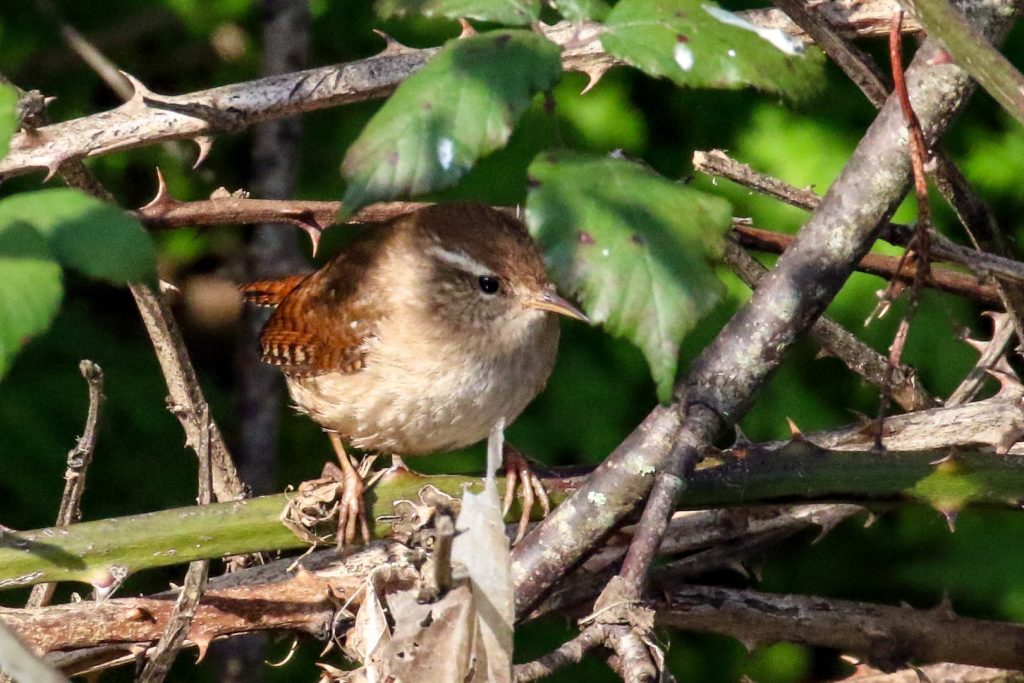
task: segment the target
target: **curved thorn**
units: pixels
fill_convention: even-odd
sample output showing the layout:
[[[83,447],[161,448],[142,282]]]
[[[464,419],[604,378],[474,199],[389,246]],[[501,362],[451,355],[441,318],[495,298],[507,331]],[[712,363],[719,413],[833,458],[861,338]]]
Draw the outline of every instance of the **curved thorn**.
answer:
[[[208,156],[212,148],[213,142],[213,137],[206,135],[200,135],[192,139],[197,144],[199,151],[197,158],[192,167],[192,170],[196,170]]]

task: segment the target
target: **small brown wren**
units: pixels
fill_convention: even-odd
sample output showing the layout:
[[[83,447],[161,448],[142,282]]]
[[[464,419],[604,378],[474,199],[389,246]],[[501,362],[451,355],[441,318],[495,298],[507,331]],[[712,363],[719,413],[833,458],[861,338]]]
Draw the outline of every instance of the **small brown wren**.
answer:
[[[509,425],[543,388],[555,362],[559,330],[555,313],[586,321],[585,315],[557,294],[545,271],[540,251],[519,220],[490,207],[476,204],[431,205],[372,228],[367,237],[348,246],[326,265],[311,274],[251,283],[242,287],[246,300],[276,308],[260,335],[263,361],[281,367],[296,405],[327,430],[341,462],[345,488],[338,534],[339,544],[353,540],[357,518],[365,536],[369,536],[362,499],[362,481],[345,454],[341,438],[357,448],[405,457],[456,450],[484,439],[500,418]]]

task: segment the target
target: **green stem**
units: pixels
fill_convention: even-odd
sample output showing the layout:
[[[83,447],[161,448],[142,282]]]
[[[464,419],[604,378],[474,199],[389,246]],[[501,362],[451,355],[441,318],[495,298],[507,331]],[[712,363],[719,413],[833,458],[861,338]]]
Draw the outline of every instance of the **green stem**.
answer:
[[[294,492],[210,505],[174,509],[25,532],[0,532],[0,590],[44,582],[79,581],[105,587],[127,573],[198,560],[265,551],[304,548],[310,545],[282,524],[281,518],[287,499],[296,497]],[[477,492],[483,488],[480,477],[450,476],[427,476],[408,471],[388,471],[365,497],[370,519],[392,513],[394,501],[418,499],[418,491],[428,483],[453,496],[460,497],[464,489]],[[562,502],[573,479],[545,480],[553,505]],[[391,530],[387,523],[377,523],[373,529],[375,537],[385,537]],[[514,505],[509,516],[518,515],[518,507]],[[503,490],[503,479],[499,479],[499,490]]]
[[[685,508],[709,508],[800,501],[913,501],[925,503],[950,516],[969,504],[1018,507],[1024,499],[1024,458],[972,451],[946,453],[942,451],[885,453],[824,451],[803,440],[776,450],[732,451],[721,461],[708,460],[691,480],[682,503]],[[280,494],[241,501],[169,510],[33,531],[0,534],[0,589],[54,581],[79,581],[107,587],[119,574],[204,559],[262,551],[304,548],[307,544],[279,522],[286,499],[296,494]],[[453,496],[461,496],[463,489],[480,490],[480,478],[457,476],[428,476],[404,471],[387,473],[367,496],[368,513],[372,518],[391,513],[393,501],[418,499],[418,491],[428,483]],[[579,484],[579,477],[545,478],[553,504],[558,504]],[[390,531],[388,524],[376,523],[374,534],[382,537]],[[518,509],[511,510],[510,519],[518,518]]]
[[[955,59],[958,66],[965,70],[1020,123],[1024,124],[1024,76],[968,21],[966,17],[946,0],[908,0],[902,4],[907,5],[929,35],[941,40]]]

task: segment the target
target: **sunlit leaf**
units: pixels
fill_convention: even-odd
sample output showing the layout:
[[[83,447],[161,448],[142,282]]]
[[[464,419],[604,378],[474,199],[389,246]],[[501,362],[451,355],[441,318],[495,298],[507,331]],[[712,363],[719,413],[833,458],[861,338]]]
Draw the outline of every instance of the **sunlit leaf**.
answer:
[[[143,279],[155,273],[155,258],[152,240],[137,220],[122,210],[76,190],[61,188],[17,194],[0,201],[0,227],[16,223],[26,224],[36,231],[48,246],[50,254],[61,264],[79,271],[89,276],[117,283]]]
[[[823,59],[817,50],[805,51],[801,43],[780,30],[759,27],[707,0],[624,0],[613,8],[606,20],[606,31],[600,40],[606,50],[652,76],[666,77],[683,86],[722,88],[754,87],[795,97],[805,95],[821,82]]]
[[[53,258],[44,237],[26,222],[0,220],[0,378],[5,375],[15,355],[32,338],[48,328],[57,312],[63,293],[61,268]]]
[[[542,245],[557,284],[578,297],[588,315],[614,335],[626,338],[639,345],[648,361],[662,401],[668,399],[676,372],[680,341],[717,302],[723,289],[710,264],[722,254],[724,232],[729,228],[731,212],[726,201],[665,179],[642,165],[625,160],[568,153],[548,153],[538,158],[528,170],[532,184],[525,209],[527,226]]]
[[[385,17],[394,16],[419,15],[430,17],[466,18],[511,25],[524,25],[536,21],[539,15],[540,5],[539,0],[378,0],[375,6],[378,14]]]
[[[554,0],[553,5],[562,16],[571,21],[579,21],[590,20],[599,21],[605,18],[609,12],[611,8],[609,4],[603,0]]]
[[[497,31],[449,42],[424,68],[404,82],[380,109],[348,151],[341,170],[348,184],[342,209],[347,215],[370,202],[411,196],[454,185],[479,158],[503,146],[535,93],[551,88],[561,75],[559,48],[532,31]]]
[[[18,94],[12,86],[0,83],[0,159],[5,156],[8,150],[11,137],[16,132],[18,125],[17,112]]]

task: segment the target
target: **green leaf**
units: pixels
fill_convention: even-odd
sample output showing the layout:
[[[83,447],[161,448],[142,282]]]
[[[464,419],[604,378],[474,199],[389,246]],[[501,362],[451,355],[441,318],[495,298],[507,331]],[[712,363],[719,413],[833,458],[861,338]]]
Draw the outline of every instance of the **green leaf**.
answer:
[[[0,159],[5,156],[9,148],[10,139],[17,130],[18,126],[17,107],[19,97],[16,90],[10,85],[0,83]]]
[[[376,11],[381,17],[402,16],[417,14],[429,17],[465,18],[511,25],[526,25],[538,20],[540,7],[539,0],[377,0]]]
[[[348,151],[341,169],[348,184],[342,211],[345,216],[371,202],[415,195],[453,186],[479,158],[503,146],[535,93],[551,88],[561,75],[560,48],[544,38],[529,31],[512,30],[492,32],[449,42],[424,68],[401,84],[372,119]]]
[[[609,4],[603,0],[554,0],[553,5],[564,18],[571,21],[584,21],[589,20],[600,21],[607,16],[611,8]]]
[[[76,190],[61,188],[17,194],[0,201],[0,227],[13,224],[26,224],[32,227],[48,245],[49,252],[60,264],[77,270],[89,276],[120,284],[149,277],[155,272],[155,255],[152,241],[137,219],[122,210]]]
[[[600,40],[606,50],[652,76],[669,78],[681,86],[723,88],[754,87],[795,97],[805,96],[823,80],[823,59],[818,51],[805,53],[802,44],[778,29],[765,29],[754,25],[706,0],[624,0],[613,8],[606,21],[606,31]]]
[[[544,249],[548,263],[559,286],[577,296],[589,317],[614,335],[627,338],[639,346],[648,361],[662,401],[669,399],[676,372],[680,341],[717,302],[724,290],[710,264],[722,256],[723,235],[730,225],[731,209],[724,200],[667,180],[642,165],[621,159],[566,153],[549,153],[540,156],[529,168],[531,182],[526,211],[526,223]]]
[[[56,315],[63,294],[61,269],[52,256],[45,239],[28,222],[0,220],[0,379],[6,374],[15,355],[30,338],[46,330]]]

